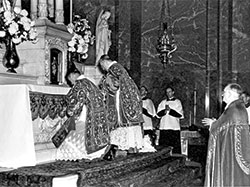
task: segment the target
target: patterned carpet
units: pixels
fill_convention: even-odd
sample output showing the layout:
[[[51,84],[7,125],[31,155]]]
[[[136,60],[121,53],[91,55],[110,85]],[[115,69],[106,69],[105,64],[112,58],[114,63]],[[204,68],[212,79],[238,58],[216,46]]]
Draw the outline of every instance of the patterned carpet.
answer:
[[[58,161],[51,163],[39,165],[32,167],[24,167],[14,170],[0,173],[0,187],[52,187],[52,180],[54,177],[58,177],[75,174],[79,175],[78,184],[79,187],[86,186],[126,186],[131,184],[135,184],[138,186],[149,182],[159,175],[167,171],[171,172],[179,167],[184,166],[184,160],[181,156],[179,159],[170,157],[171,148],[166,148],[153,153],[146,153],[132,154],[125,157],[116,158],[114,161],[95,160],[91,161],[81,160],[75,162],[63,161]]]

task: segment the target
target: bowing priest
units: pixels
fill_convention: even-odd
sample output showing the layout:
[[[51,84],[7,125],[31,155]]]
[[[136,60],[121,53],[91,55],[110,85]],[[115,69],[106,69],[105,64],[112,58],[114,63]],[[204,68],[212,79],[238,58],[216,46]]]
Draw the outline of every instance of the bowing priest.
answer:
[[[66,78],[67,82],[73,86],[67,95],[67,112],[70,117],[74,119],[75,125],[75,129],[71,130],[57,150],[57,160],[71,160],[86,159],[91,160],[97,158],[103,157],[109,149],[109,129],[106,122],[106,115],[105,111],[104,98],[102,93],[96,85],[91,81],[84,76],[78,69],[83,70],[80,63],[76,63],[79,69],[74,68],[68,71],[65,78]]]
[[[112,61],[107,55],[104,55],[100,58],[99,63],[100,67],[105,73],[101,82],[101,86],[106,96],[106,105],[108,113],[107,116],[108,123],[110,127],[110,140],[111,144],[116,145],[119,150],[130,153],[137,153],[143,146],[143,138],[142,127],[141,125],[143,121],[142,110],[142,102],[139,89],[124,67],[116,61]]]

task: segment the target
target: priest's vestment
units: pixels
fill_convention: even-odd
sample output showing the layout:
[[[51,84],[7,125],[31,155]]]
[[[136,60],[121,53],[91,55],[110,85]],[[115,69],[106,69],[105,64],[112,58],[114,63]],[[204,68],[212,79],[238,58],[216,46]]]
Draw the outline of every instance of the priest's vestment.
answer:
[[[109,85],[103,79],[103,87],[106,93],[106,99],[107,117],[107,121],[110,127],[110,134],[111,144],[117,145],[119,149],[124,150],[131,148],[141,149],[143,144],[142,129],[142,124],[143,120],[142,111],[142,102],[139,89],[138,88],[133,80],[122,65],[116,62],[109,67],[107,76],[119,85],[117,90],[111,90]]]
[[[207,157],[206,170],[205,182],[204,186],[214,187],[233,186],[250,186],[250,138],[248,120],[246,108],[241,100],[236,100],[229,105],[217,121],[216,121],[211,125],[210,132]]]
[[[104,101],[104,96],[97,86],[89,80],[85,78],[81,78],[77,80],[74,86],[67,95],[67,104],[68,102],[67,112],[70,116],[74,116],[76,123],[76,130],[71,130],[67,137],[62,144],[58,149],[57,154],[57,159],[70,160],[83,159],[81,158],[89,159],[93,159],[101,156],[105,154],[105,150],[109,144],[110,140],[109,135],[109,129],[106,120],[106,115]]]

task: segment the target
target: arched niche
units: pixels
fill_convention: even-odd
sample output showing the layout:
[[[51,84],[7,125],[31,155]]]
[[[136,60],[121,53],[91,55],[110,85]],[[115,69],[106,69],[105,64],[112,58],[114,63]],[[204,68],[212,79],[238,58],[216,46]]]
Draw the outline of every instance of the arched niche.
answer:
[[[60,49],[55,48],[51,48],[50,51],[50,84],[54,84],[57,85],[61,82],[62,78],[61,80],[61,74],[62,74],[61,72],[62,68],[61,68],[63,60],[61,59],[63,59],[62,55],[62,51],[58,50]]]
[[[45,83],[48,84],[61,85],[65,83],[64,75],[65,75],[67,68],[67,50],[68,48],[67,43],[59,38],[50,38],[46,40],[45,51]]]

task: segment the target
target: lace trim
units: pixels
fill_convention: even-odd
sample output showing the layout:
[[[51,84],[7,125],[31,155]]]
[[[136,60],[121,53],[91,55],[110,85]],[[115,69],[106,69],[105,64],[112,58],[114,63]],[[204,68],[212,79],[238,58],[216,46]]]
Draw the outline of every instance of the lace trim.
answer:
[[[243,128],[241,125],[237,125],[235,129],[235,154],[237,162],[242,170],[248,175],[250,174],[250,163],[243,158],[241,142],[241,132]]]
[[[242,170],[248,175],[250,174],[250,163],[243,158],[241,142],[241,131],[244,127],[243,122],[239,121],[238,120],[238,125],[235,125],[235,123],[229,123],[231,124],[226,123],[222,126],[213,132],[213,134],[210,134],[211,138],[210,145],[210,147],[208,151],[208,159],[209,161],[212,157],[212,153],[214,153],[216,144],[215,141],[215,139],[217,139],[218,134],[223,131],[230,126],[235,126],[234,132],[235,143],[234,147],[235,151],[235,155],[237,162]]]

